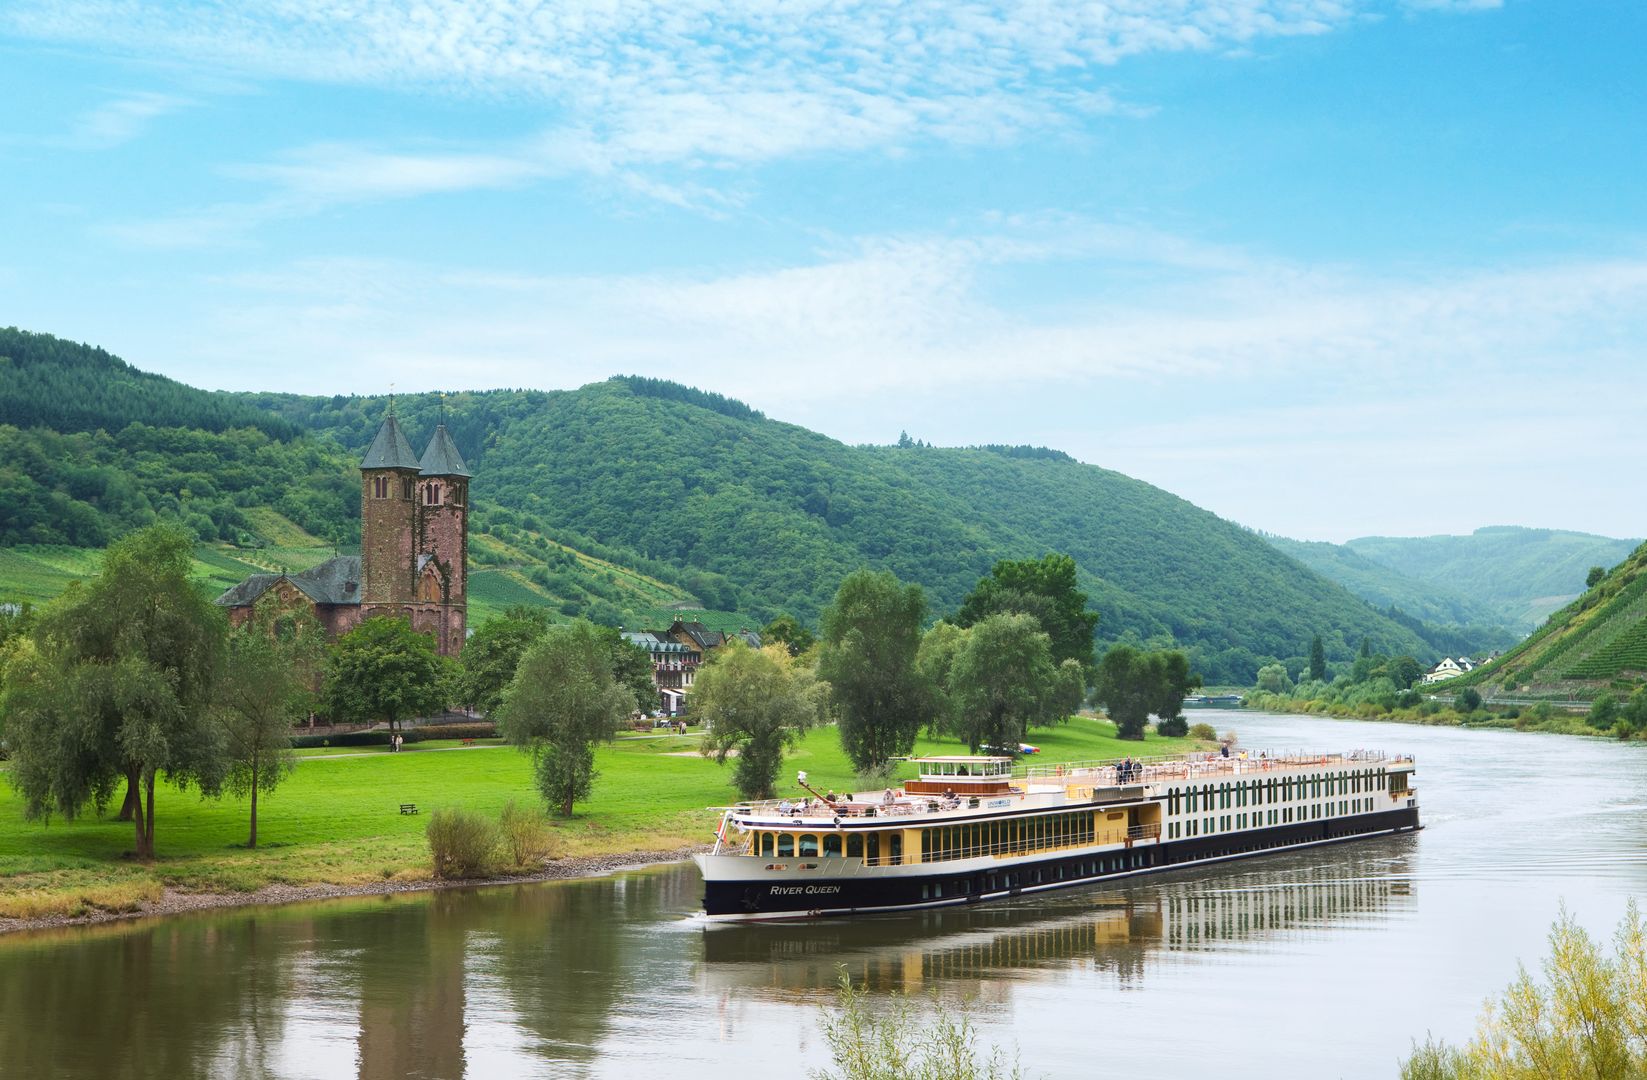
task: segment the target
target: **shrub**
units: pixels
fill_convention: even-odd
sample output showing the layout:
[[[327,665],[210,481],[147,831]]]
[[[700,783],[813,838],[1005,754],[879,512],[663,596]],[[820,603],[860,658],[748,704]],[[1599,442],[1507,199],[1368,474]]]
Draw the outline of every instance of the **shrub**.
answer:
[[[1213,725],[1203,722],[1195,724],[1188,729],[1188,733],[1191,738],[1203,741],[1215,741],[1219,738]]]
[[[1642,1037],[1640,998],[1646,972],[1647,929],[1633,900],[1614,936],[1611,951],[1592,939],[1564,909],[1549,936],[1550,950],[1542,965],[1542,981],[1524,968],[1497,1002],[1489,1002],[1472,1040],[1461,1048],[1427,1039],[1401,1066],[1402,1080],[1462,1080],[1478,1078],[1561,1077],[1635,1077],[1647,1074],[1647,1040]]]
[[[1481,694],[1472,687],[1468,687],[1458,692],[1456,696],[1456,703],[1460,711],[1470,713],[1479,709],[1482,704]]]
[[[318,736],[314,735],[296,736],[291,741],[295,749],[333,746],[342,747],[383,746],[389,745],[391,733],[385,730],[372,730],[370,731],[347,732],[330,736]]]
[[[405,732],[407,743],[415,742],[441,740],[498,738],[497,726],[495,722],[484,722],[462,722],[420,726]]]
[[[977,1031],[966,1011],[947,1006],[935,998],[929,1008],[918,1010],[906,996],[894,992],[888,1002],[867,1002],[867,992],[854,986],[843,968],[839,977],[836,1008],[823,1018],[824,1035],[834,1069],[811,1071],[812,1080],[866,1080],[895,1077],[905,1080],[1017,1080],[1023,1076],[1014,1053],[1010,1058],[1000,1047],[980,1047]]]
[[[516,868],[523,868],[539,864],[555,853],[556,843],[543,812],[534,807],[522,807],[512,799],[505,804],[500,814],[499,829],[503,849]]]
[[[1589,714],[1589,722],[1592,727],[1604,731],[1609,730],[1620,717],[1620,707],[1617,698],[1610,694],[1602,694],[1593,701]]]
[[[1157,734],[1167,737],[1182,737],[1189,733],[1188,722],[1182,716],[1173,718],[1158,720],[1156,727]]]
[[[436,809],[430,816],[426,830],[435,876],[448,879],[463,879],[483,876],[492,868],[499,833],[492,822],[480,814],[456,808]]]

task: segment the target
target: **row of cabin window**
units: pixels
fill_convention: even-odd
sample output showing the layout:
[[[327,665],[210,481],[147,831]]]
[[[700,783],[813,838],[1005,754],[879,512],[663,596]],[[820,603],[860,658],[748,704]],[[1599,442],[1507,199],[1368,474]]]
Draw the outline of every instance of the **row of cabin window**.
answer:
[[[1094,843],[1095,833],[1094,812],[1075,813],[953,825],[923,830],[923,857],[929,861],[944,861],[997,853],[1011,854]],[[879,865],[883,859],[892,866],[902,862],[902,833],[787,833],[757,832],[751,837],[750,854],[773,858],[845,857],[863,859],[871,865]],[[1118,824],[1125,819],[1118,813],[1112,815]]]
[[[1168,798],[1168,815],[1292,801],[1296,799],[1332,797],[1378,790],[1384,785],[1386,773],[1383,769],[1334,773],[1308,778],[1278,778],[1210,784],[1170,792]],[[1395,790],[1395,779],[1391,778],[1391,791]]]
[[[433,481],[422,484],[418,489],[418,495],[425,506],[442,505],[445,492],[442,484]],[[372,478],[372,493],[374,498],[383,499],[388,498],[392,489],[390,477],[380,475]],[[414,480],[409,477],[401,477],[401,498],[410,500],[414,498]]]
[[[1090,845],[1095,841],[1095,813],[1082,812],[969,823],[930,828],[923,831],[923,861],[946,861],[995,854],[1017,854],[1059,847]],[[1112,813],[1117,825],[1124,821],[1124,814]]]
[[[902,836],[901,832],[836,833],[814,834],[759,832],[751,835],[750,854],[772,858],[804,858],[826,856],[864,859],[868,865],[899,865],[902,861]]]
[[[1323,815],[1323,803],[1310,806],[1281,808],[1249,814],[1222,815],[1168,823],[1167,839],[1178,839],[1266,825],[1288,824],[1298,821],[1319,820]],[[1369,812],[1374,808],[1374,801],[1370,797],[1325,804],[1325,816],[1334,816],[1334,805],[1338,814]]]

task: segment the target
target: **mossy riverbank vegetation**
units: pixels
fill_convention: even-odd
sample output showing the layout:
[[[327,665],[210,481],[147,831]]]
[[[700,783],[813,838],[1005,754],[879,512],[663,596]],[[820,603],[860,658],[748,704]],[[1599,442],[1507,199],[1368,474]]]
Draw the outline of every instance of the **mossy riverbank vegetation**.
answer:
[[[412,745],[398,754],[382,748],[301,753],[294,773],[260,807],[260,847],[245,849],[246,800],[202,800],[198,793],[161,786],[156,791],[164,827],[154,863],[131,861],[131,826],[107,816],[25,823],[20,797],[8,782],[0,785],[0,927],[12,929],[70,918],[90,919],[152,911],[168,896],[167,910],[189,906],[188,895],[199,894],[202,906],[220,906],[225,895],[251,903],[266,886],[336,885],[341,892],[435,885],[424,829],[430,812],[455,806],[496,818],[510,800],[527,803],[537,798],[530,758],[494,741],[442,750],[439,743]],[[623,737],[596,750],[598,781],[574,817],[549,821],[553,865],[585,860],[592,869],[612,864],[612,857],[678,851],[711,843],[719,807],[735,799],[728,770],[699,754],[700,734]],[[1119,740],[1107,720],[1079,717],[1035,736],[1045,761],[1167,754],[1208,745],[1203,742],[1150,735],[1143,743]],[[833,726],[808,731],[785,759],[785,770],[807,770],[812,783],[850,791],[857,779]],[[916,754],[965,753],[957,740],[921,738]],[[401,815],[402,802],[418,806],[417,815]],[[894,778],[914,775],[906,762]],[[528,879],[541,868],[512,873]]]

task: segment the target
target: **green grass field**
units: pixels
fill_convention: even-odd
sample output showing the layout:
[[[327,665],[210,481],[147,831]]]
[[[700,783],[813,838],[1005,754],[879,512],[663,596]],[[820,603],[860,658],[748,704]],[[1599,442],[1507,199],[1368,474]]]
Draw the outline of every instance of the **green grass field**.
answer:
[[[33,917],[105,907],[122,908],[157,895],[162,884],[209,891],[250,891],[272,882],[355,884],[384,879],[419,880],[431,875],[423,831],[430,810],[451,805],[495,815],[509,799],[536,802],[528,758],[509,747],[489,746],[441,752],[411,749],[395,755],[376,748],[306,752],[294,774],[273,794],[260,801],[259,850],[245,850],[246,804],[239,800],[202,801],[197,793],[157,789],[156,837],[160,860],[148,867],[125,859],[133,843],[132,826],[104,818],[26,822],[15,790],[0,782],[0,917]],[[717,815],[711,808],[734,800],[729,771],[696,754],[698,735],[624,739],[599,749],[594,795],[571,820],[554,822],[561,853],[571,856],[666,850],[710,840]],[[1069,724],[1034,736],[1045,761],[1162,754],[1196,746],[1191,740],[1151,738],[1143,744],[1116,740],[1109,722],[1079,717]],[[815,787],[851,790],[856,781],[832,726],[810,731],[786,762],[779,793],[794,791],[794,772],[804,768]],[[965,752],[956,744],[922,739],[917,754]],[[419,816],[402,816],[400,803],[417,803]]]

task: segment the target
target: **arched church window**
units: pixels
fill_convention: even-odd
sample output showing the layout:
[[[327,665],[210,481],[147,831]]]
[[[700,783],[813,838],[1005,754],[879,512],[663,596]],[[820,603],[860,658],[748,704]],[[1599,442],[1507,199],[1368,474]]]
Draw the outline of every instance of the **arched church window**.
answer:
[[[373,494],[375,498],[386,498],[388,495],[389,482],[387,478],[382,476],[373,477]]]
[[[409,476],[402,478],[402,499],[411,500],[414,498],[414,482]]]

